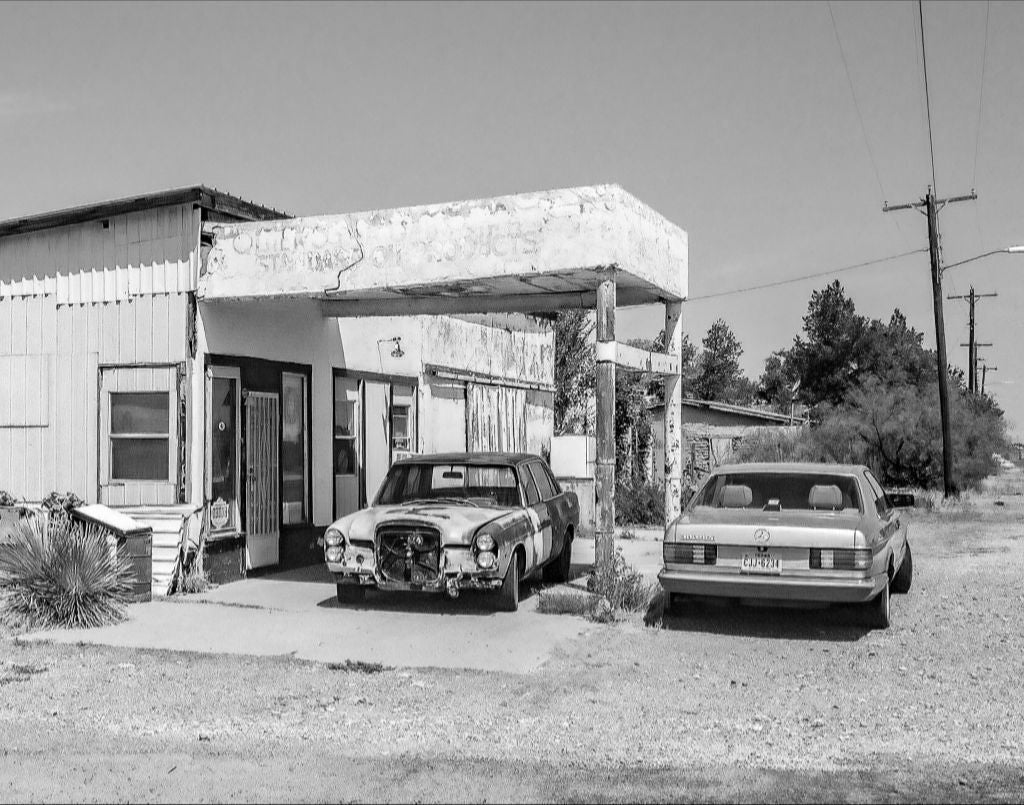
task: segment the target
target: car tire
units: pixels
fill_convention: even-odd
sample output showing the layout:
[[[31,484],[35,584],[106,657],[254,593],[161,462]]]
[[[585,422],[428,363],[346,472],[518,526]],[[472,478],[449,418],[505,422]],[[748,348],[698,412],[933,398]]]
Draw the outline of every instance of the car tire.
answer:
[[[362,602],[365,598],[366,589],[363,585],[343,584],[338,583],[336,587],[336,593],[338,602],[344,604],[346,603],[351,604]]]
[[[869,611],[868,624],[873,629],[887,629],[890,625],[890,590],[891,584],[887,573],[885,583],[881,592],[873,599],[868,603]]]
[[[681,614],[684,607],[685,598],[682,594],[676,593],[667,593],[666,610],[668,614],[676,615]]]
[[[517,553],[513,553],[498,593],[498,610],[506,612],[514,612],[518,610],[520,597],[519,592],[519,557]]]
[[[909,592],[911,588],[913,575],[913,568],[911,547],[907,541],[904,558],[898,571],[892,581],[892,593],[905,594]]]
[[[563,542],[562,550],[556,559],[544,567],[543,574],[544,581],[554,583],[564,583],[568,581],[570,577],[571,566],[572,544],[571,533],[566,533]]]

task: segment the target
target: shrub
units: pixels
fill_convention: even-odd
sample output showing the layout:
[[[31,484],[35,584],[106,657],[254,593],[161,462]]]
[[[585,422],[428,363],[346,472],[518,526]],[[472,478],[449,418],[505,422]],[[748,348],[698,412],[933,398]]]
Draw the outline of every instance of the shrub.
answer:
[[[71,514],[72,510],[83,505],[84,501],[73,492],[60,493],[52,490],[41,503],[42,508],[46,511],[51,522],[58,528],[64,528],[72,522]]]
[[[182,594],[192,594],[205,592],[212,586],[204,566],[203,553],[201,549],[196,551],[190,552],[185,562],[175,591]]]
[[[18,502],[16,498],[5,490],[0,490],[0,507],[8,507],[15,506]]]
[[[664,497],[664,485],[641,479],[617,484],[615,498],[615,525],[663,525],[665,520]]]
[[[17,628],[71,628],[100,626],[121,620],[131,592],[132,568],[107,542],[106,531],[96,526],[73,522],[66,516],[50,521],[45,535],[37,519],[21,519],[13,529],[11,542],[0,556],[0,617],[7,625]]]
[[[620,548],[616,550],[609,562],[598,566],[587,581],[587,588],[601,598],[607,599],[612,611],[620,611],[634,612],[646,610],[655,591],[655,585],[646,581],[642,573],[627,563]]]

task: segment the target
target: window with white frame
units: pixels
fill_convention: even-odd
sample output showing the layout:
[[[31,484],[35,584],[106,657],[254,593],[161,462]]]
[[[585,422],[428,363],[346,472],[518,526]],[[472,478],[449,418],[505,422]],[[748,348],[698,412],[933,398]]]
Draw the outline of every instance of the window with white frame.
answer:
[[[178,387],[178,367],[174,365],[101,367],[99,457],[100,502],[110,505],[157,505],[177,503],[180,477]]]
[[[166,392],[110,392],[110,471],[109,476],[111,481],[169,481],[170,433],[170,394]]]

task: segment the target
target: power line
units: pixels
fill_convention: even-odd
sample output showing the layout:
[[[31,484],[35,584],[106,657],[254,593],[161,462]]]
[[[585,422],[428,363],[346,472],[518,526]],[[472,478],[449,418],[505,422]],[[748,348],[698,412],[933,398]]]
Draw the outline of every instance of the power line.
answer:
[[[931,163],[932,185],[932,189],[933,195],[937,195],[937,189],[935,168],[934,151],[931,116],[930,111],[930,99],[928,83],[928,76],[926,56],[925,37],[923,19],[923,9],[922,0],[918,0],[919,16],[921,35],[921,48],[923,68],[929,142]]]
[[[686,301],[695,301],[760,290],[836,274],[880,264],[913,255],[928,252],[926,247],[902,253],[830,270],[748,287],[702,295],[688,297]]]
[[[846,75],[853,102],[859,121],[867,152],[873,168],[878,186],[883,200],[886,196],[880,177],[879,171],[871,149],[862,115],[857,98],[848,64],[838,30],[831,3],[829,0],[828,8],[835,36]]]
[[[866,150],[870,160],[882,199],[887,198],[880,176],[880,172],[873,154],[862,114],[857,97],[848,63],[839,33],[832,6],[829,0],[828,7],[834,33],[843,65],[854,106],[858,117]],[[905,245],[909,245],[907,238],[900,225],[898,220],[894,218],[893,220],[900,235]]]

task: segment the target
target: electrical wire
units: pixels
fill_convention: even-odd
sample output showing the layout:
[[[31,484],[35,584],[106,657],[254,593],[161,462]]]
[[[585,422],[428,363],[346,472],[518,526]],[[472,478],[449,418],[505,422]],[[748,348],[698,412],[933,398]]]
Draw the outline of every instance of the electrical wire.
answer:
[[[857,97],[848,63],[839,33],[832,6],[831,0],[827,4],[835,37],[843,65],[854,106],[859,122],[866,150],[874,172],[880,195],[883,202],[887,197],[880,176],[880,172],[873,154],[862,114]],[[890,220],[894,223],[905,245],[909,245],[906,236],[899,223],[898,217],[891,216]]]
[[[930,111],[930,99],[928,83],[928,76],[926,54],[924,25],[923,24],[923,5],[922,0],[918,0],[919,18],[921,37],[921,49],[924,78],[925,95],[929,141],[932,181],[932,190],[933,196],[937,196],[937,185],[936,180],[932,123]]]
[[[921,248],[902,253],[829,270],[753,286],[708,294],[688,297],[686,301],[695,301],[760,290],[798,282],[810,279],[837,274],[876,265],[917,254],[929,252],[928,248]]]
[[[853,99],[853,107],[857,114],[857,119],[860,123],[860,132],[864,137],[864,148],[867,152],[867,157],[871,162],[871,167],[874,171],[874,178],[879,184],[879,191],[884,202],[886,198],[886,191],[882,184],[882,176],[879,172],[879,166],[874,160],[874,156],[871,152],[871,144],[867,138],[867,130],[864,125],[864,117],[860,113],[860,105],[857,101],[857,94],[853,88],[853,79],[850,74],[850,66],[846,59],[846,53],[843,49],[843,41],[839,35],[839,29],[836,25],[836,16],[831,8],[831,0],[828,0],[828,15],[833,21],[833,31],[836,35],[836,42],[839,46],[839,54],[843,61],[843,68],[846,72],[846,81],[850,88],[850,94]]]

